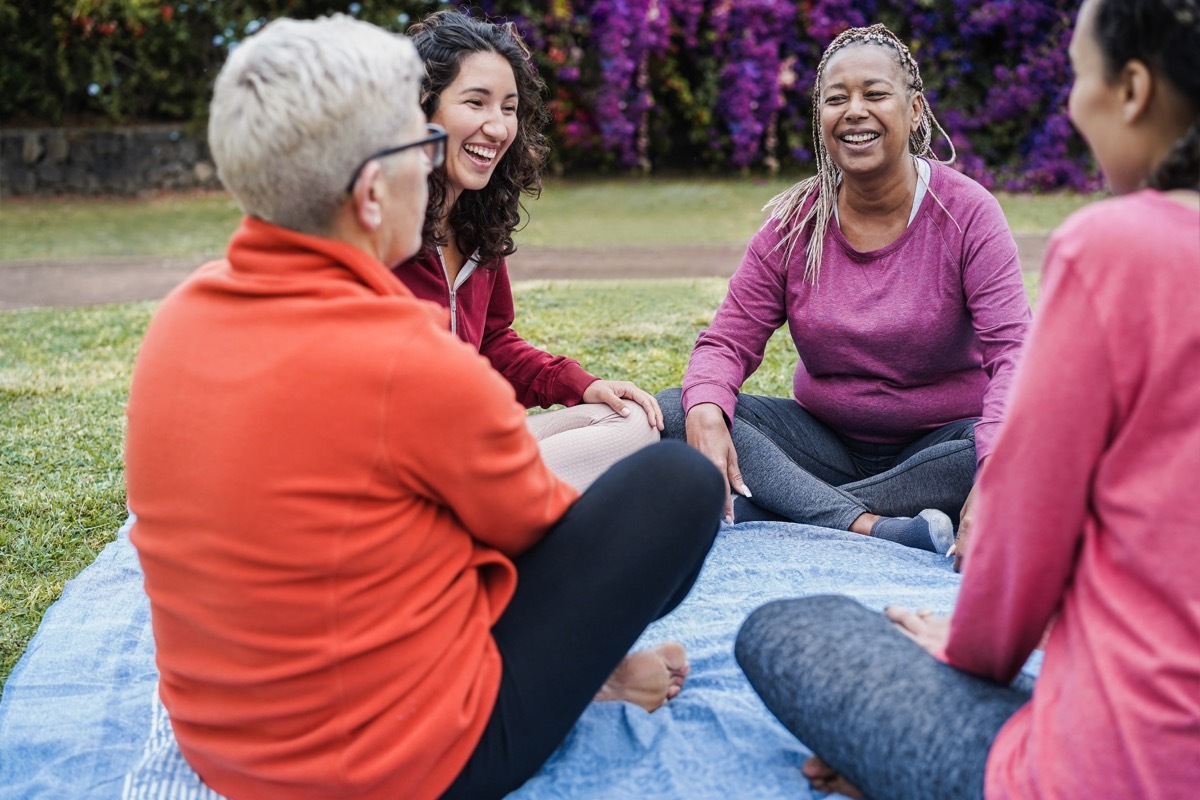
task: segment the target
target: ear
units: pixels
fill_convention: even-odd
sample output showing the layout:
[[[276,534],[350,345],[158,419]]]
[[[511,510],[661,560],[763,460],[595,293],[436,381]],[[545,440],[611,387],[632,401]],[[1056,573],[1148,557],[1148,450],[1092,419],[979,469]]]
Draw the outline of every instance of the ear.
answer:
[[[354,203],[354,217],[362,227],[368,231],[373,232],[378,229],[382,222],[383,214],[381,199],[379,195],[383,174],[382,167],[378,161],[370,161],[363,168],[353,190],[352,199]]]
[[[1155,90],[1154,75],[1144,62],[1135,59],[1126,63],[1122,69],[1118,79],[1118,84],[1121,95],[1121,102],[1123,119],[1129,125],[1141,120],[1147,113]]]
[[[925,99],[922,92],[913,92],[911,103],[911,115],[910,120],[912,131],[916,131],[920,124],[925,105]]]

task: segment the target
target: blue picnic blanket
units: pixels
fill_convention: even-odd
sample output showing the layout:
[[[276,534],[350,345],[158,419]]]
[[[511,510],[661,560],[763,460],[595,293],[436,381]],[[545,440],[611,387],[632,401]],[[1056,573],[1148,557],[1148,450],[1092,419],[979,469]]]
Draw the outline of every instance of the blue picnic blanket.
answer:
[[[690,596],[674,613],[647,629],[636,649],[674,639],[686,644],[693,668],[682,694],[654,715],[624,703],[592,704],[542,770],[509,798],[520,800],[657,797],[707,800],[816,797],[798,770],[809,752],[772,717],[751,689],[733,658],[733,642],[739,625],[754,608],[774,598],[843,592],[876,609],[892,603],[949,611],[960,582],[947,558],[848,533],[785,523],[744,523],[724,526]],[[181,758],[156,691],[157,679],[147,597],[127,524],[91,565],[66,586],[7,682],[0,705],[0,798],[215,798]]]

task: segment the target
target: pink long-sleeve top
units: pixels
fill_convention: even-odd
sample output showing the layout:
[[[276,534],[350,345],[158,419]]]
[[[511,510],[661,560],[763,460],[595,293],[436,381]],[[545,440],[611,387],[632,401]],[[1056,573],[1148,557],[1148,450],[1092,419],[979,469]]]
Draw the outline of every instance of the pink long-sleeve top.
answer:
[[[1001,682],[1011,680],[1054,619],[1034,697],[1001,728],[988,757],[985,788],[987,798],[1191,798],[1200,786],[1200,503],[1200,305],[1200,214],[1156,192],[1146,191],[1095,205],[1073,216],[1056,234],[1050,247],[1038,313],[995,453],[982,471],[976,523],[960,594],[942,659],[954,666]]]
[[[513,329],[515,309],[506,261],[494,269],[483,268],[470,261],[453,288],[450,284],[436,249],[425,248],[411,260],[393,267],[392,271],[418,298],[435,302],[450,310],[452,328],[459,338],[475,347],[512,385],[519,402],[526,407],[555,405],[574,406],[582,401],[583,391],[597,379],[585,371],[578,361],[564,356],[556,356],[531,345]]]
[[[1030,317],[1015,243],[997,201],[973,180],[933,162],[929,187],[914,219],[898,239],[881,250],[856,252],[832,221],[827,231],[819,280],[815,286],[803,280],[806,238],[799,238],[789,261],[771,220],[753,238],[710,327],[698,336],[683,384],[683,409],[707,402],[718,404],[732,422],[739,386],[760,366],[770,334],[786,322],[800,359],[793,378],[794,397],[801,406],[844,436],[867,442],[906,442],[950,422],[980,416],[975,431],[977,460],[987,457],[1004,413],[1006,398]]]

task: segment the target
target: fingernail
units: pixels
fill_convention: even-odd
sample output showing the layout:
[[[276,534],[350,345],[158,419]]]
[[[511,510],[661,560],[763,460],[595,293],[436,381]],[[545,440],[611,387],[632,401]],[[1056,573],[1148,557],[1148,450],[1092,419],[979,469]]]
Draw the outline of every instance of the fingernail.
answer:
[[[751,498],[754,496],[748,486],[743,485],[740,492],[744,497]]]
[[[629,416],[630,413],[628,409],[629,408],[621,408],[619,412],[621,416],[625,417]]]

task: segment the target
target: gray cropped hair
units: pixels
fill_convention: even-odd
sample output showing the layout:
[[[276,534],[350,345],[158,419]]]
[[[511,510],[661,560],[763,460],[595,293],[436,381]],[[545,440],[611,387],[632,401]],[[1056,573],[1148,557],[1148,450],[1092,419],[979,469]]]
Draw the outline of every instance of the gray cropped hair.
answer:
[[[326,234],[344,197],[346,184],[356,167],[373,152],[396,145],[403,132],[411,130],[414,118],[423,116],[418,100],[423,67],[413,44],[407,39],[343,14],[309,21],[276,19],[234,49],[216,78],[208,127],[208,139],[220,179],[247,214],[305,234]]]

